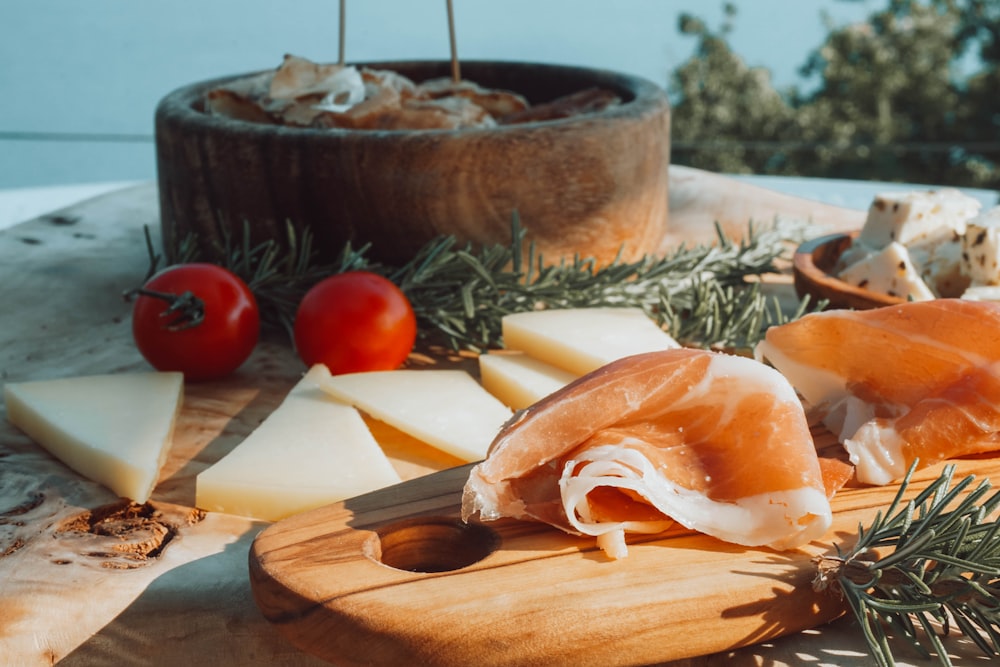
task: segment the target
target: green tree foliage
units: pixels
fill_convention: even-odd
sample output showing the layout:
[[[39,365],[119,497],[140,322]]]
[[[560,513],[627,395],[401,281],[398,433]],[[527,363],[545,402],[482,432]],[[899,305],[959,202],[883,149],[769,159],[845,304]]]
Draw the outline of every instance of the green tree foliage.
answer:
[[[765,69],[748,67],[726,42],[737,15],[735,6],[727,3],[724,24],[714,32],[699,19],[685,14],[679,20],[679,31],[698,39],[695,56],[674,72],[669,87],[673,103],[674,162],[714,171],[868,179],[1000,189],[1000,4],[994,0],[889,0],[886,8],[873,13],[865,23],[834,27],[828,20],[829,35],[800,68],[804,81],[817,82],[807,93],[797,86],[785,91],[775,90]],[[975,71],[968,72],[968,62],[978,63]]]

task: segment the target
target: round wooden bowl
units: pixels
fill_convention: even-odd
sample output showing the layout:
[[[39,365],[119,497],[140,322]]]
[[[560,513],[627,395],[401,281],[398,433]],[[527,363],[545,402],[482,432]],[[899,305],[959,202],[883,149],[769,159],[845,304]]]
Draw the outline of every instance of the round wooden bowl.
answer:
[[[404,262],[429,241],[443,233],[476,244],[510,243],[511,220],[516,211],[527,234],[548,262],[578,254],[609,263],[623,246],[626,260],[654,251],[666,233],[668,212],[669,105],[663,89],[642,78],[601,70],[529,63],[464,61],[461,76],[488,88],[514,90],[535,104],[595,86],[616,91],[624,103],[598,112],[561,119],[483,129],[398,131],[302,128],[260,124],[209,115],[203,110],[206,91],[251,73],[197,83],[169,93],[156,108],[155,125],[161,221],[167,251],[192,232],[204,249],[220,242],[226,229],[240,240],[247,224],[254,241],[286,238],[287,222],[311,229],[318,252],[327,258],[336,256],[347,242],[372,245],[372,258],[392,263]],[[370,67],[394,70],[416,81],[450,76],[450,62],[371,62]]]
[[[903,303],[903,299],[857,287],[836,278],[833,272],[839,258],[857,236],[859,232],[833,234],[806,241],[797,248],[793,258],[793,279],[795,288],[800,298],[808,295],[816,301],[826,299],[830,308],[868,309]]]

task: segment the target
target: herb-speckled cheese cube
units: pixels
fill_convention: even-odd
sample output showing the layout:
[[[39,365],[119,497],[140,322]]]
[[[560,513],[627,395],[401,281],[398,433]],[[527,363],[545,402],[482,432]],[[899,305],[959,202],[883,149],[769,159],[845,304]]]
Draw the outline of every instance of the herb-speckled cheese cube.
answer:
[[[956,233],[960,235],[964,233],[966,220],[978,214],[981,204],[978,200],[952,188],[938,190],[881,193],[875,197],[869,209],[866,221],[858,237],[859,242],[871,248],[881,249],[893,242],[898,242],[906,246],[948,239]]]
[[[963,237],[956,234],[951,237],[934,243],[920,243],[912,245],[908,249],[911,260],[924,281],[939,298],[958,298],[970,284],[970,277],[965,273],[963,255]]]
[[[905,246],[896,242],[891,242],[882,250],[849,266],[838,275],[840,279],[852,285],[873,291],[912,300],[929,300],[935,298],[934,294],[922,279],[913,264]]]
[[[963,241],[963,270],[970,279],[973,285],[1000,285],[1000,206],[991,209],[977,216],[968,222]]]
[[[834,268],[834,272],[838,274],[848,267],[877,253],[878,249],[872,248],[855,239],[840,255]]]

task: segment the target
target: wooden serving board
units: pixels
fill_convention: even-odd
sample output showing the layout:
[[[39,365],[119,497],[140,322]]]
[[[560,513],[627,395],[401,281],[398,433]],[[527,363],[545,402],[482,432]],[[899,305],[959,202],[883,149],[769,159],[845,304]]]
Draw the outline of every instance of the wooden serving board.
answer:
[[[464,524],[460,518],[461,493],[471,465],[453,469],[280,521],[258,535],[250,552],[251,587],[262,612],[294,644],[337,665],[589,665],[602,666],[651,664],[726,651],[815,627],[844,613],[843,603],[831,593],[814,593],[815,555],[835,555],[834,544],[851,545],[860,523],[867,524],[894,499],[897,486],[846,488],[833,499],[835,522],[825,538],[793,551],[779,552],[764,548],[744,548],[681,529],[631,540],[627,559],[611,561],[588,539],[567,535],[544,524],[511,520]],[[1000,476],[1000,458],[957,461],[958,479],[965,475]],[[910,497],[938,476],[941,465],[917,473],[909,490]]]

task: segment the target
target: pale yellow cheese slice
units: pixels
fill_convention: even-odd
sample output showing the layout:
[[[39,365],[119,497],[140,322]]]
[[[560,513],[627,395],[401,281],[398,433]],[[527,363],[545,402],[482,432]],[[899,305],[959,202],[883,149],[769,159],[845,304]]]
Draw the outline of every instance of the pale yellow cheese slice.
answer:
[[[321,383],[324,391],[411,436],[467,462],[482,459],[499,429],[512,415],[511,410],[487,391],[466,372],[459,370],[394,370],[335,375]]]
[[[495,352],[479,356],[480,379],[484,388],[506,405],[515,410],[526,408],[546,396],[576,379],[578,375],[545,363],[521,352]]]
[[[325,365],[316,365],[296,384],[278,407],[245,439],[223,458],[196,477],[196,506],[204,510],[228,513],[275,522],[293,514],[385,487],[401,480],[373,437],[359,412],[354,408],[333,398],[318,387],[331,376]]]
[[[76,472],[107,487],[116,494],[139,503],[145,503],[152,493],[169,450],[175,424],[183,399],[183,376],[179,373],[144,373],[85,376],[5,384],[4,391],[8,420]]]
[[[680,347],[678,343],[639,308],[600,308],[558,309],[522,312],[505,316],[502,320],[502,334],[505,348],[524,352],[539,360],[572,373],[583,375],[617,359],[635,354]]]

